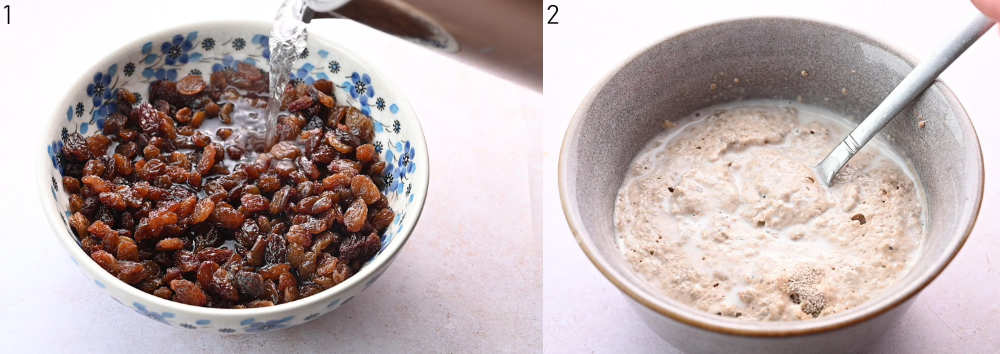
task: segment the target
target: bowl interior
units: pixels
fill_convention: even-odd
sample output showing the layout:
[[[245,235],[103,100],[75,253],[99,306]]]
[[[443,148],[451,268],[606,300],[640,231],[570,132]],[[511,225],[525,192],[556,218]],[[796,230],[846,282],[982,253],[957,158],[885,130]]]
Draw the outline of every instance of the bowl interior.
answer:
[[[206,78],[214,71],[235,70],[237,64],[243,62],[267,70],[269,25],[262,22],[226,22],[191,25],[155,34],[125,46],[91,69],[69,92],[45,133],[44,141],[47,158],[42,174],[47,186],[44,198],[58,216],[49,219],[61,220],[58,237],[79,242],[70,230],[67,221],[70,214],[61,179],[64,167],[59,158],[62,145],[61,137],[74,131],[86,136],[99,134],[107,117],[116,110],[115,89],[123,88],[146,95],[148,83],[157,79],[176,80],[190,74],[201,74]],[[424,137],[416,115],[401,93],[391,85],[390,79],[377,72],[367,63],[340,46],[322,38],[322,34],[310,33],[307,50],[294,65],[293,79],[310,83],[322,79],[334,81],[337,104],[349,104],[374,118],[376,151],[387,164],[384,180],[389,204],[397,217],[384,233],[381,251],[354,277],[370,274],[372,265],[386,263],[401,246],[415,225],[423,205],[428,179],[428,163]],[[79,249],[72,254],[81,262],[90,262],[89,258]]]
[[[879,137],[892,146],[912,167],[923,185],[928,210],[926,221],[927,238],[915,267],[894,286],[863,305],[843,313],[810,321],[784,322],[760,322],[732,320],[709,315],[660,295],[632,272],[616,247],[612,219],[616,194],[630,161],[646,142],[662,130],[663,119],[680,119],[696,110],[721,103],[753,99],[797,100],[841,114],[858,123],[912,69],[912,63],[891,49],[867,37],[834,26],[802,20],[766,18],[732,21],[695,29],[659,43],[638,54],[599,85],[583,103],[566,134],[560,164],[560,185],[568,221],[591,259],[621,289],[650,308],[684,322],[725,331],[759,335],[774,331],[807,331],[874,315],[918,291],[944,267],[967,237],[982,197],[982,161],[977,137],[962,107],[942,83],[936,84],[888,125]],[[928,121],[923,129],[917,126],[920,120]]]

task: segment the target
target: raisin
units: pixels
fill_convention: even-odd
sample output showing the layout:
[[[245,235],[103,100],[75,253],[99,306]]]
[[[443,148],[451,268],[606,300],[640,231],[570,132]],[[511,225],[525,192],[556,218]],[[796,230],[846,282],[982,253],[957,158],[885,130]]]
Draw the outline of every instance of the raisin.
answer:
[[[300,150],[291,142],[283,141],[276,144],[271,148],[270,153],[277,159],[292,159],[298,156]]]
[[[291,272],[291,266],[287,263],[280,263],[278,264],[272,264],[261,268],[259,272],[264,279],[269,280],[278,280],[280,275]]]
[[[255,308],[273,306],[274,302],[273,301],[265,300],[255,300],[247,303],[246,307],[249,308]]]
[[[322,181],[322,189],[326,191],[331,191],[339,187],[349,186],[351,184],[352,178],[349,174],[339,173],[329,176],[325,177]]]
[[[372,204],[378,200],[381,196],[381,194],[371,178],[365,175],[357,175],[352,178],[351,183],[351,189],[354,195],[364,199],[367,204]]]
[[[320,172],[318,168],[313,164],[313,162],[304,156],[299,156],[296,160],[299,170],[303,172],[307,177],[313,180],[320,178]]]
[[[90,224],[86,216],[79,212],[77,212],[70,216],[69,221],[70,226],[76,231],[77,235],[81,239],[89,235],[87,230]]]
[[[206,112],[204,111],[198,111],[194,113],[188,126],[189,126],[196,129],[200,127],[206,117]]]
[[[216,161],[216,155],[217,151],[214,145],[207,145],[204,149],[200,158],[197,169],[199,174],[203,176],[207,174],[211,170],[214,165]]]
[[[70,212],[74,213],[79,212],[83,208],[84,204],[84,199],[78,194],[71,194],[69,197],[69,206]]]
[[[234,253],[233,251],[228,249],[222,248],[217,248],[207,247],[195,253],[195,256],[198,261],[209,261],[221,264],[227,262]]]
[[[238,211],[227,205],[220,206],[216,204],[213,214],[213,218],[221,227],[232,230],[239,228],[244,220],[244,215]]]
[[[311,181],[303,181],[305,182],[298,183],[295,189],[298,197],[303,198],[316,195],[318,184]]]
[[[173,139],[177,137],[175,121],[162,111],[159,115],[161,122],[161,131],[167,138]]]
[[[295,100],[288,105],[288,111],[293,112],[299,112],[304,110],[310,107],[315,103],[312,97],[305,96],[307,97],[301,97]]]
[[[111,191],[113,187],[111,183],[95,175],[85,175],[81,180],[90,190],[91,192],[96,193],[102,193]]]
[[[212,283],[210,287],[211,291],[225,299],[234,302],[239,300],[239,293],[236,286],[234,278],[231,272],[223,268],[220,268],[213,273],[212,279]]]
[[[286,262],[286,243],[284,238],[276,234],[270,234],[267,238],[267,248],[265,254],[265,260],[266,264],[274,264]]]
[[[335,133],[327,133],[326,140],[329,146],[330,146],[336,151],[342,154],[349,154],[355,149],[350,145],[342,141],[340,136]]]
[[[336,103],[334,98],[333,97],[322,92],[316,92],[317,100],[321,105],[327,108],[333,108],[335,104]]]
[[[316,272],[317,275],[322,276],[329,276],[333,274],[336,270],[338,266],[343,263],[338,259],[325,252],[321,252],[319,257]]]
[[[160,157],[160,149],[158,148],[154,145],[147,145],[143,150],[143,154],[144,158],[148,160],[153,159]]]
[[[154,290],[153,295],[165,299],[169,299],[173,296],[173,291],[166,287],[161,287]]]
[[[213,102],[209,102],[211,103],[206,104],[204,108],[204,114],[208,117],[213,117],[211,118],[217,117],[220,112],[220,106]]]
[[[208,298],[204,291],[195,284],[190,281],[183,279],[177,279],[170,282],[170,288],[174,291],[173,300],[190,305],[200,306],[204,306],[208,303]]]
[[[103,250],[97,250],[90,254],[91,258],[100,266],[112,274],[116,274],[118,271],[118,265],[117,261],[114,256],[107,252]]]
[[[175,279],[179,279],[183,276],[181,270],[177,267],[171,267],[167,268],[163,277],[163,282],[169,284],[169,282]]]
[[[318,91],[323,93],[327,95],[332,95],[333,85],[332,81],[324,79],[314,81],[313,85]]]
[[[103,135],[92,135],[86,139],[86,141],[88,148],[91,152],[92,156],[97,157],[103,157],[107,150],[112,141],[107,137]]]
[[[113,158],[114,168],[117,173],[122,176],[126,176],[131,175],[133,171],[133,167],[131,161],[121,154],[116,153],[111,157]]]
[[[118,243],[116,252],[117,258],[122,260],[137,261],[139,260],[139,250],[134,240],[130,238],[126,237],[119,237],[119,241]]]
[[[118,266],[119,272],[117,277],[128,284],[136,284],[147,278],[147,274],[145,270],[145,266],[141,263],[130,261],[118,261]]]
[[[340,255],[347,263],[355,260],[366,259],[378,252],[381,246],[381,241],[377,234],[372,233],[366,236],[360,235],[351,236],[351,238],[342,242],[339,248]]]
[[[275,193],[271,200],[270,204],[269,209],[270,214],[277,215],[281,213],[286,209],[289,202],[291,191],[291,187],[285,186],[279,190]]]
[[[189,75],[183,78],[177,82],[176,87],[177,90],[180,94],[188,96],[192,96],[202,92],[207,85],[201,76]]]
[[[320,292],[324,289],[318,285],[314,283],[307,283],[306,284],[302,284],[299,288],[300,297],[306,297],[314,295]]]
[[[106,224],[102,221],[99,220],[94,222],[89,226],[87,228],[87,233],[92,236],[97,237],[103,240],[107,239],[109,237],[116,237],[117,233],[113,230]]]
[[[249,249],[247,257],[247,262],[255,266],[260,266],[264,264],[265,260],[265,255],[267,248],[267,237],[257,237],[254,241],[253,245]]]
[[[81,185],[80,181],[76,178],[68,176],[64,176],[62,179],[63,188],[65,192],[70,193],[79,193]]]
[[[164,238],[157,242],[155,247],[157,251],[175,251],[184,248],[184,241],[179,238]]]
[[[193,112],[191,108],[187,107],[183,107],[176,112],[174,117],[176,121],[182,124],[187,124],[191,122],[193,117]]]
[[[349,160],[343,159],[336,159],[330,163],[327,167],[330,172],[335,174],[338,173],[344,173],[352,177],[360,173],[360,165],[357,163]]]
[[[317,253],[310,251],[305,253],[302,257],[298,267],[296,267],[296,271],[299,273],[300,277],[307,278],[311,278],[316,270]]]
[[[138,106],[139,122],[139,126],[143,133],[150,134],[159,132],[161,128],[162,120],[159,115],[161,113],[155,108],[146,102]]]
[[[369,162],[375,159],[376,157],[374,145],[370,144],[364,144],[359,146],[358,146],[355,152],[355,155],[358,160],[364,162]]]
[[[91,156],[91,151],[88,146],[86,140],[83,136],[76,132],[69,134],[63,138],[63,154],[73,160],[81,162],[87,161]]]
[[[391,224],[394,218],[394,213],[391,209],[385,208],[379,210],[375,215],[375,216],[371,223],[376,230],[383,231]]]
[[[196,276],[197,284],[204,289],[210,289],[214,281],[214,274],[220,267],[218,264],[210,261],[204,261],[199,264],[196,272]]]
[[[137,156],[140,150],[137,144],[130,141],[123,144],[118,145],[115,152],[121,155],[130,160]]]
[[[128,120],[127,116],[119,112],[115,112],[110,115],[106,120],[102,132],[103,134],[111,136],[117,135],[126,125]]]
[[[292,274],[288,273],[282,273],[279,277],[278,288],[282,295],[282,302],[288,302],[296,300],[299,296],[298,289],[295,278]]]
[[[360,198],[357,198],[344,213],[344,223],[348,231],[353,232],[357,232],[361,230],[365,223],[367,216],[367,206],[364,200]]]
[[[315,149],[310,156],[314,163],[323,164],[327,164],[334,160],[337,156],[337,151],[333,148],[327,144],[323,144],[315,148]]]
[[[239,62],[237,65],[237,71],[240,77],[250,81],[254,81],[259,80],[263,78],[263,73],[259,69],[252,65],[244,62]]]
[[[289,229],[285,236],[288,242],[300,245],[304,248],[310,246],[312,242],[312,238],[310,233],[306,231],[304,227],[300,225],[292,225]]]
[[[137,170],[138,177],[144,180],[150,181],[163,175],[166,170],[166,164],[159,159],[155,158],[145,162],[142,167]]]
[[[372,140],[374,133],[374,124],[371,118],[365,115],[361,111],[351,107],[348,111],[344,119],[344,124],[351,129],[353,135],[357,136],[363,143],[369,142]]]
[[[175,261],[180,271],[185,273],[195,271],[199,264],[199,262],[194,252],[183,250],[179,251],[175,252]]]
[[[325,195],[317,199],[308,212],[308,213],[313,215],[318,214],[325,212],[329,210],[333,207],[335,202],[330,195]]]
[[[233,145],[229,145],[231,146],[226,147],[225,151],[229,159],[234,160],[240,160],[244,154],[246,152],[241,148],[240,147]]]
[[[232,119],[231,115],[234,109],[234,105],[231,103],[227,103],[223,105],[219,113],[219,117],[223,124],[232,124]]]
[[[84,215],[93,216],[97,211],[100,205],[99,199],[95,196],[91,196],[84,199],[84,204],[80,210]],[[95,193],[91,190],[89,194]]]
[[[318,235],[314,238],[313,243],[311,249],[314,252],[321,252],[325,250],[332,245],[340,242],[340,236],[336,234],[329,232],[323,232]]]
[[[230,128],[220,128],[216,130],[216,135],[223,140],[225,140],[232,136],[233,132],[234,131]]]
[[[243,271],[241,271],[236,274],[236,283],[240,294],[245,296],[250,299],[257,299],[263,297],[266,293],[263,277],[258,273]]]

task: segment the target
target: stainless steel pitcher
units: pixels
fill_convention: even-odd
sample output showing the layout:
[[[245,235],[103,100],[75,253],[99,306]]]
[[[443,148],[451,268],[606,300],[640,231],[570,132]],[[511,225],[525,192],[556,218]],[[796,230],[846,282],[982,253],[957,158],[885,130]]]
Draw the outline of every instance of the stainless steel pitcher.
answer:
[[[373,28],[453,56],[505,78],[541,92],[542,86],[542,2],[538,0],[307,0],[308,8],[304,16],[305,21],[324,18],[341,18],[353,20]]]

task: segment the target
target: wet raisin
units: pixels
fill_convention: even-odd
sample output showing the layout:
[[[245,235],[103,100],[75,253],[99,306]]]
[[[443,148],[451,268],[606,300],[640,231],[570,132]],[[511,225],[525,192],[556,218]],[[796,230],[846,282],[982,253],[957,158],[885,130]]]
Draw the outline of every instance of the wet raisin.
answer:
[[[158,251],[175,251],[184,248],[184,241],[179,238],[164,238],[157,242],[155,249]]]
[[[192,96],[202,92],[207,85],[201,76],[189,75],[183,78],[177,82],[176,87],[177,90],[180,94],[188,96]]]
[[[367,206],[364,200],[360,198],[357,198],[344,213],[344,223],[348,231],[353,232],[359,232],[363,227],[367,217]]]
[[[204,306],[208,303],[208,298],[202,289],[190,281],[183,279],[178,279],[170,281],[170,287],[174,292],[172,299],[175,301],[196,306]]]

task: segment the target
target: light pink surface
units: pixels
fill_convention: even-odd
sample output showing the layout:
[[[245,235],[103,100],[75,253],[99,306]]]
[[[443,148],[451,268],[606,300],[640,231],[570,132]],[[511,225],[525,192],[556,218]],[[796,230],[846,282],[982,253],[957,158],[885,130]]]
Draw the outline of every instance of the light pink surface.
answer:
[[[308,324],[268,334],[242,336],[195,333],[155,323],[112,301],[78,270],[44,224],[35,187],[34,161],[18,153],[43,148],[39,135],[41,128],[70,84],[107,52],[141,35],[181,23],[230,18],[267,20],[272,17],[278,1],[63,1],[6,0],[2,4],[13,3],[12,26],[0,24],[1,114],[8,128],[22,127],[28,131],[0,130],[1,185],[11,188],[1,194],[0,213],[4,225],[0,254],[0,344],[0,352],[374,352],[525,352],[538,351],[541,344],[541,256],[537,199],[540,183],[539,94],[497,79],[416,46],[355,25],[317,22],[309,30],[339,41],[371,60],[401,88],[417,111],[427,138],[431,168],[430,190],[420,222],[391,267],[371,288],[347,305]],[[42,115],[28,109],[41,106]]]
[[[544,352],[560,353],[603,352],[677,352],[644,325],[628,306],[628,300],[593,267],[573,240],[563,217],[556,185],[556,163],[563,132],[581,99],[600,78],[620,64],[628,55],[679,31],[726,19],[755,16],[788,16],[812,18],[867,32],[920,59],[964,25],[975,11],[969,2],[855,1],[767,1],[714,2],[676,1],[660,5],[642,1],[617,1],[612,8],[607,2],[559,1],[560,24],[545,26],[545,94],[543,205],[544,223]],[[899,326],[891,330],[868,351],[879,353],[994,353],[1000,345],[1000,234],[1000,191],[997,179],[989,174],[1000,166],[1000,107],[996,83],[1000,76],[1000,37],[994,29],[965,53],[942,75],[945,82],[951,87],[967,109],[979,133],[988,175],[979,222],[965,247],[943,274],[922,292]]]

